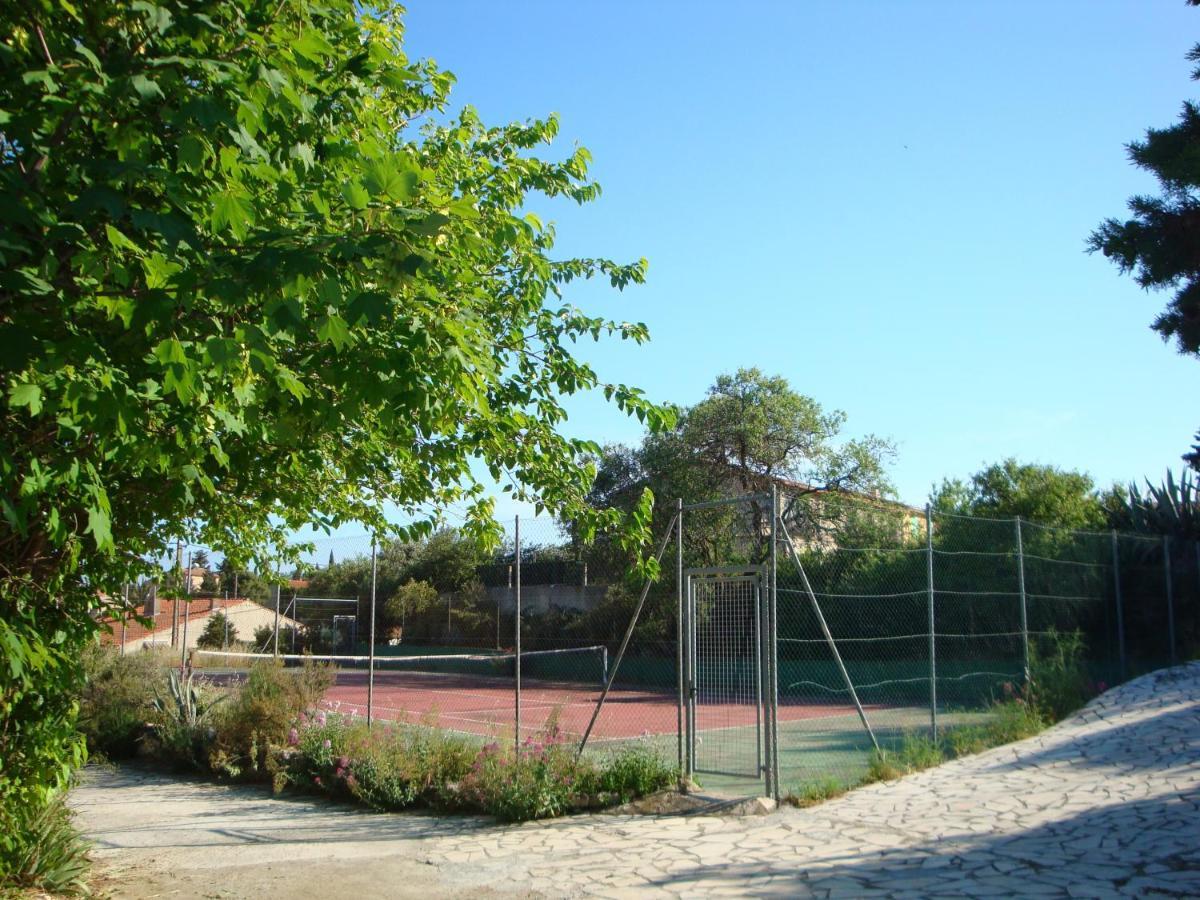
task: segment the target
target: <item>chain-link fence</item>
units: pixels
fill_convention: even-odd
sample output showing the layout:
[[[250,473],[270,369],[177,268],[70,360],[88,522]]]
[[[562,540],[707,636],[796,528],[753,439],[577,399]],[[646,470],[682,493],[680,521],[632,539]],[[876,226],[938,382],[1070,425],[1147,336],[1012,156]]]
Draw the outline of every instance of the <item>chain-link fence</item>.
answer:
[[[987,722],[999,701],[1019,694],[1038,661],[1064,636],[1079,634],[1089,675],[1097,688],[1175,661],[1200,646],[1200,545],[1160,537],[1066,530],[1014,519],[996,520],[931,512],[861,495],[798,492],[774,501],[768,493],[697,505],[668,504],[655,515],[658,578],[645,582],[618,544],[603,538],[586,545],[563,523],[541,516],[508,523],[500,550],[486,558],[452,530],[418,543],[373,543],[369,536],[318,538],[299,569],[267,578],[196,563],[198,547],[163,582],[128,586],[125,620],[113,622],[109,640],[124,647],[169,647],[180,664],[202,665],[215,675],[239,675],[255,658],[277,657],[290,665],[324,657],[338,669],[326,702],[348,713],[447,729],[483,740],[535,741],[552,734],[596,753],[637,741],[673,761],[708,790],[773,793],[832,778],[851,783],[866,771],[874,748],[895,748],[910,735]]]

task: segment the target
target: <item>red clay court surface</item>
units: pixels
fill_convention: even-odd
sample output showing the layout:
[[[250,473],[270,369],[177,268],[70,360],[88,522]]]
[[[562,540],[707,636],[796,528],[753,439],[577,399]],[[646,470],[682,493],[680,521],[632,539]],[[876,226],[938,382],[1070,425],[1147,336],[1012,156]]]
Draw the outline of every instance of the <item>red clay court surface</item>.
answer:
[[[427,724],[445,729],[482,736],[498,735],[512,727],[514,711],[514,685],[510,679],[444,674],[376,672],[372,715],[377,718]],[[676,693],[613,687],[591,735],[598,740],[628,739],[646,735],[675,735],[677,727]],[[540,732],[554,715],[560,732],[579,737],[587,727],[600,693],[600,686],[526,679],[522,683],[522,733]],[[367,673],[360,671],[340,671],[334,686],[324,695],[327,706],[340,712],[365,716],[367,701]],[[704,704],[697,708],[698,731],[755,726],[755,707],[744,704]],[[778,717],[781,722],[854,714],[854,706],[781,702]]]

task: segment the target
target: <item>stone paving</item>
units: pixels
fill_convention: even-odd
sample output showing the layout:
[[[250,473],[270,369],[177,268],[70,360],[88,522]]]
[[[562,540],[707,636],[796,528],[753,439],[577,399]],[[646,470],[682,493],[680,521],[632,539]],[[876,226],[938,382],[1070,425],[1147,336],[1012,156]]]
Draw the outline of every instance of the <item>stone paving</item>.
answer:
[[[939,896],[1200,897],[1200,662],[1145,676],[1104,694],[1076,716],[1037,737],[892,782],[864,788],[817,807],[757,817],[650,817],[597,815],[503,827],[482,820],[360,814],[353,821],[379,820],[378,827],[405,841],[405,852],[433,867],[446,892],[465,893],[478,886],[526,895],[619,897],[652,895],[707,896],[934,897]],[[99,820],[107,787],[100,783],[76,799],[86,825]],[[365,851],[346,834],[330,836],[329,852],[349,847],[363,866],[386,851],[386,840]],[[131,844],[108,842],[110,858]],[[245,840],[256,840],[250,825],[240,829]]]

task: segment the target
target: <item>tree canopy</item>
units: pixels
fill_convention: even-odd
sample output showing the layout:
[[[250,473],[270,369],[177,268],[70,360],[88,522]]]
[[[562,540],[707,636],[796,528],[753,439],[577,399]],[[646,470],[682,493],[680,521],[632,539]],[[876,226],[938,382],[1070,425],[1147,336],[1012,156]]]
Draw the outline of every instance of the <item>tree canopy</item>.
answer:
[[[1153,174],[1160,184],[1160,196],[1135,196],[1127,202],[1132,216],[1124,221],[1114,218],[1106,219],[1088,238],[1089,253],[1099,251],[1117,264],[1122,274],[1132,274],[1141,288],[1174,291],[1166,309],[1157,316],[1152,326],[1166,340],[1173,341],[1180,353],[1200,356],[1200,141],[1200,106],[1187,100],[1175,125],[1148,129],[1144,138],[1126,146],[1133,165]],[[1200,443],[1183,458],[1200,471]],[[1189,61],[1200,62],[1200,42],[1188,54]],[[1200,64],[1192,71],[1192,80],[1200,80]],[[1187,0],[1191,6],[1200,5],[1200,0]]]
[[[576,465],[580,454],[600,448],[562,435],[562,396],[600,386],[617,406],[657,426],[669,416],[628,385],[605,383],[570,351],[577,338],[647,339],[644,325],[589,316],[563,299],[572,281],[602,276],[618,289],[643,280],[646,263],[554,258],[555,228],[530,210],[540,197],[586,202],[598,196],[584,148],[548,161],[536,155],[559,131],[555,117],[492,127],[469,107],[450,113],[451,74],[404,55],[401,11],[393,5],[337,0],[259,0],[66,3],[36,0],[0,11],[0,516],[0,642],[7,663],[0,667],[0,800],[47,795],[78,748],[70,727],[78,647],[95,631],[94,611],[180,536],[211,547],[234,561],[274,569],[291,530],[354,521],[410,538],[432,532],[438,506],[454,501],[468,504],[467,533],[492,534],[491,503],[471,467],[476,464],[519,496],[573,514],[587,526],[616,522],[582,507],[591,472]],[[386,524],[388,506],[415,517],[405,530]]]
[[[1105,527],[1107,520],[1105,499],[1096,489],[1093,479],[1085,473],[1061,469],[1048,465],[1020,463],[1013,457],[983,468],[967,479],[947,479],[931,493],[933,512],[994,518],[1020,517],[1039,524],[1072,529],[1097,529]]]
[[[765,491],[777,483],[788,495],[854,493],[881,495],[891,491],[885,468],[895,451],[889,441],[872,435],[849,440],[840,437],[847,418],[844,412],[826,410],[819,402],[792,389],[786,379],[749,368],[718,376],[704,399],[692,407],[679,410],[674,427],[647,434],[638,448],[612,444],[604,448],[589,500],[602,508],[632,503],[647,486],[659,498],[682,498],[689,503]],[[721,551],[720,532],[731,533],[730,511],[708,511],[691,517],[684,537],[699,558],[711,562]],[[761,535],[762,510],[754,504],[749,533]],[[660,505],[656,516],[662,528],[671,507]]]

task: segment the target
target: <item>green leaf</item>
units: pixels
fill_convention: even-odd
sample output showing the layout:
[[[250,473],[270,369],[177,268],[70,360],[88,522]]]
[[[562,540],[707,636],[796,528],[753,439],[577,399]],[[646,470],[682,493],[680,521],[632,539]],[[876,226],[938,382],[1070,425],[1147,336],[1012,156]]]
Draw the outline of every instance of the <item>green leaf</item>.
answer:
[[[147,101],[157,98],[164,98],[163,92],[156,81],[141,74],[137,74],[132,77],[131,82],[134,89],[138,94],[142,100]]]
[[[369,203],[370,199],[370,195],[366,189],[358,181],[347,181],[342,188],[342,195],[350,206],[355,209],[364,209]]]
[[[84,532],[92,534],[98,550],[104,550],[112,547],[111,522],[110,517],[107,512],[97,508],[88,508],[88,524]]]
[[[289,151],[289,156],[294,159],[299,160],[306,170],[311,169],[315,164],[315,159],[312,147],[305,143],[301,142],[293,145]]]
[[[142,251],[136,244],[120,231],[111,225],[105,224],[105,232],[111,246],[117,249],[122,249],[129,250],[140,256]]]
[[[320,62],[325,58],[334,54],[335,50],[332,44],[315,28],[308,28],[300,38],[290,43],[293,51],[314,62]]]
[[[345,320],[337,315],[328,315],[318,329],[318,336],[322,340],[333,344],[336,350],[340,351],[353,342],[353,338]]]
[[[207,148],[202,139],[194,135],[186,135],[179,141],[176,155],[178,163],[183,169],[194,172],[201,172],[207,153]]]
[[[397,202],[403,202],[411,199],[420,180],[418,174],[410,169],[400,169],[393,158],[370,161],[364,169],[363,183],[370,193]]]
[[[237,239],[244,237],[255,220],[254,208],[245,195],[231,191],[223,191],[216,196],[210,221],[215,231],[229,230]]]
[[[24,383],[15,385],[9,390],[10,405],[16,408],[27,407],[31,415],[38,415],[42,408],[42,393],[40,387],[34,384]]]

